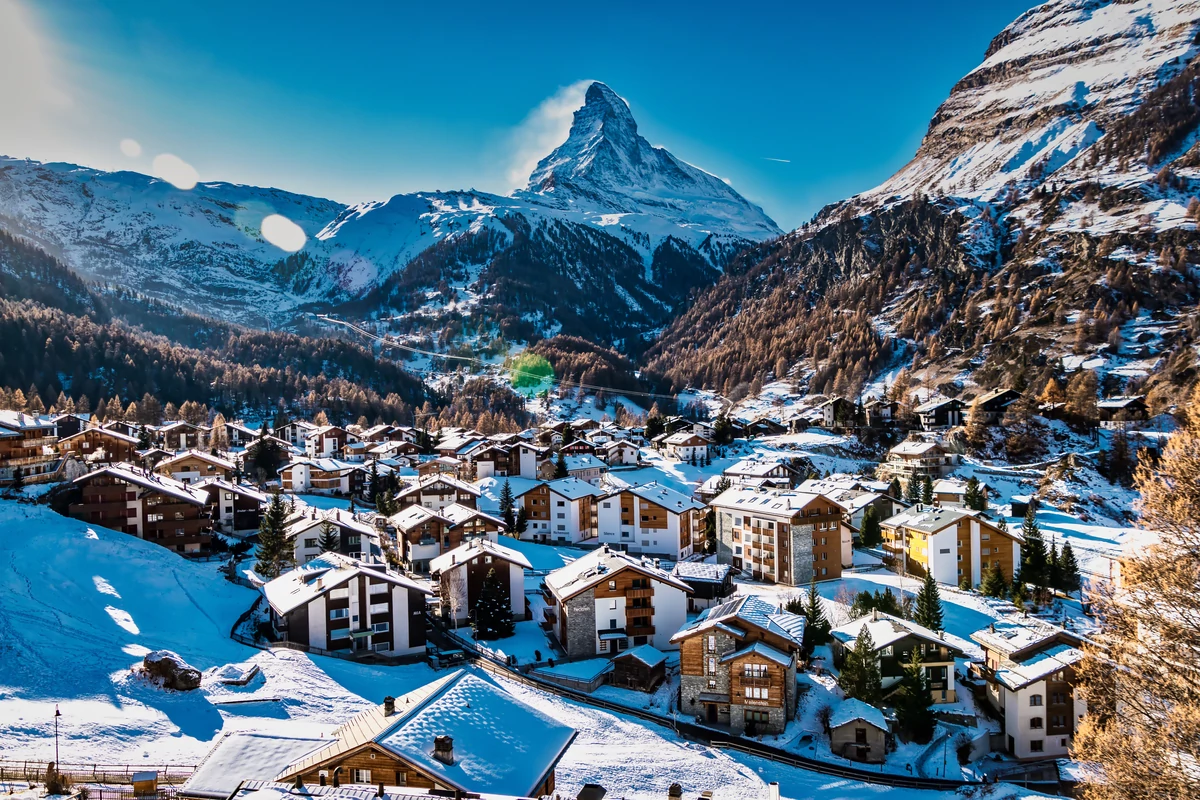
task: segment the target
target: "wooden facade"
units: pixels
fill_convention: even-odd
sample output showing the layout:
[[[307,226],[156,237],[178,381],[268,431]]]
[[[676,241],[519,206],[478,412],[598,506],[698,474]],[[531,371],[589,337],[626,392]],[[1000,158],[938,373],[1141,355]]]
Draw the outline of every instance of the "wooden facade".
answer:
[[[100,470],[75,480],[81,491],[81,501],[69,505],[68,514],[77,519],[134,535],[181,553],[199,553],[207,549],[211,541],[212,522],[207,506],[207,496],[201,493],[189,498],[190,493],[169,485],[156,486],[154,478],[128,475],[116,470]]]
[[[78,433],[60,439],[57,444],[58,453],[68,455],[94,463],[108,463],[135,462],[139,461],[137,439],[118,432],[101,428],[86,428]]]

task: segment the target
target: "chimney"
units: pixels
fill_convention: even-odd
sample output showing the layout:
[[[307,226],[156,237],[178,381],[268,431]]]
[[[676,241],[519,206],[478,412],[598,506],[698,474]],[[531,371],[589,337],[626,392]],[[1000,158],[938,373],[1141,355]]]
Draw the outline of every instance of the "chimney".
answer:
[[[872,609],[872,613],[871,615],[872,621],[878,621],[879,617],[878,616],[878,609]]]
[[[682,798],[683,793],[682,786],[678,783],[673,783],[668,790],[668,798],[677,799]]]
[[[589,783],[584,785],[578,794],[576,800],[603,800],[607,792],[603,786],[593,783]]]
[[[392,696],[386,696],[383,701],[383,706],[384,716],[392,716],[395,712],[395,698]]]
[[[768,800],[779,800],[780,796],[779,782],[772,782],[768,784]]]
[[[377,792],[376,796],[381,798],[385,796],[384,784],[381,781],[378,785]]]
[[[435,736],[433,758],[447,765],[452,765],[455,763],[453,750],[453,741],[452,737],[444,735]]]

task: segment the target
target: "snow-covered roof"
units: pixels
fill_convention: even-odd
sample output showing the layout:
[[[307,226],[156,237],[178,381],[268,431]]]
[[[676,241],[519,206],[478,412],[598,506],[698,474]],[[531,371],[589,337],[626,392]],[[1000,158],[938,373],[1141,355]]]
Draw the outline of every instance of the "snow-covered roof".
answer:
[[[377,538],[378,534],[372,526],[359,520],[347,509],[332,508],[324,510],[309,506],[287,520],[285,535],[289,538],[294,538],[327,522],[342,530],[353,531],[370,538]]]
[[[942,451],[941,446],[934,442],[919,440],[907,440],[889,449],[889,454],[903,456],[919,456],[928,454],[934,451]]]
[[[276,613],[285,614],[308,603],[358,575],[365,575],[427,594],[431,593],[408,578],[389,571],[382,565],[369,565],[338,553],[329,552],[291,570],[265,584],[262,588],[263,594]]]
[[[0,427],[16,430],[53,429],[54,422],[18,411],[6,410],[0,410]]]
[[[104,428],[86,428],[76,433],[59,439],[60,443],[70,441],[77,438],[82,437],[89,433],[92,433],[111,438],[134,445],[137,445],[140,440],[136,437],[113,430]]]
[[[970,638],[989,650],[1007,656],[1050,645],[1055,642],[1065,642],[1069,644],[1079,644],[1080,638],[1069,631],[1039,619],[1023,617],[1019,619],[1002,619],[972,634]]]
[[[705,508],[704,504],[668,486],[654,482],[626,487],[620,491],[631,493],[643,500],[657,505],[675,513],[679,513],[689,510],[699,510]]]
[[[830,728],[837,728],[853,722],[864,722],[884,732],[889,731],[887,719],[881,710],[856,698],[846,698],[835,708],[829,722]]]
[[[515,550],[491,541],[485,538],[476,538],[431,560],[429,564],[430,572],[443,572],[455,566],[466,563],[480,556],[486,555],[504,560],[527,569],[532,569],[531,564],[525,555]]]
[[[911,635],[961,653],[961,648],[938,633],[915,622],[879,612],[872,613],[833,629],[830,635],[847,647],[852,647],[864,628],[869,631],[876,650],[889,646]]]
[[[193,449],[189,449],[162,461],[157,465],[160,469],[169,467],[178,462],[191,458],[201,460],[223,469],[231,471],[235,470],[235,465],[231,462],[227,460],[203,451]]]
[[[211,430],[206,426],[198,426],[183,420],[177,420],[158,427],[157,430],[162,433],[172,432],[179,429],[186,428],[197,430]]]
[[[756,655],[775,662],[785,667],[792,663],[792,656],[777,649],[760,640],[746,647],[730,652],[720,658],[722,662],[733,661],[748,655]]]
[[[332,458],[311,458],[301,457],[293,460],[279,469],[279,473],[299,465],[307,465],[313,470],[327,473],[336,474],[357,471],[366,471],[363,463],[351,463]]]
[[[918,406],[913,410],[917,413],[925,413],[933,411],[944,406],[956,404],[961,404],[961,401],[951,398],[937,398],[926,402]]]
[[[205,492],[168,476],[156,474],[137,466],[122,463],[103,466],[76,479],[74,483],[83,483],[95,476],[104,474],[138,486],[165,494],[191,504],[204,505],[209,501]]]
[[[265,504],[270,500],[269,496],[251,487],[240,484],[236,484],[219,477],[206,477],[193,484],[196,488],[205,489],[211,487],[237,494],[244,497],[248,497]]]
[[[245,731],[233,731],[221,735],[199,765],[180,789],[180,796],[220,800],[230,797],[243,781],[252,779],[269,780],[275,777],[282,767],[327,744],[329,740],[322,738],[306,738]]]
[[[574,476],[548,482],[547,485],[551,492],[568,500],[575,500],[585,497],[599,497],[604,495],[604,491],[597,487]]]
[[[291,764],[279,779],[301,774],[371,741],[449,787],[464,791],[529,796],[540,786],[574,739],[577,732],[541,711],[525,703],[488,678],[465,670],[458,670],[395,700],[395,711],[389,717],[380,705],[361,713],[333,732],[334,743]],[[440,736],[450,737],[453,743],[453,764],[447,764],[433,757],[434,739]]]
[[[730,488],[712,500],[710,505],[741,512],[757,513],[762,515],[790,517],[816,500],[821,499],[844,510],[839,503],[826,495],[790,490],[767,490],[736,486]]]
[[[397,497],[402,497],[413,493],[422,492],[430,487],[440,483],[453,488],[476,496],[480,496],[480,490],[471,484],[444,473],[438,473],[424,476],[397,493]]]
[[[673,570],[675,576],[687,582],[721,583],[732,573],[733,567],[729,564],[709,563],[701,561],[681,561],[676,564]]]
[[[1105,399],[1097,402],[1097,408],[1112,409],[1123,409],[1135,404],[1144,403],[1144,396],[1139,395],[1135,396],[1122,396]]]
[[[796,647],[801,647],[805,625],[805,617],[784,611],[756,595],[741,595],[707,609],[693,621],[683,627],[670,638],[672,642],[679,641],[697,633],[716,627],[739,637],[747,633],[739,624],[747,624],[790,641]]]
[[[563,458],[568,472],[572,472],[590,469],[607,469],[607,465],[593,454],[585,454],[575,455],[565,455]]]
[[[453,503],[445,507],[441,512],[442,516],[456,526],[471,520],[481,518],[501,527],[505,527],[504,521],[499,518],[474,508],[457,503]]]
[[[649,644],[644,644],[626,651],[616,656],[614,660],[622,658],[634,658],[643,664],[648,667],[653,668],[664,662],[667,656],[656,648]]]
[[[448,523],[450,521],[433,510],[419,505],[412,505],[391,516],[389,520],[397,529],[407,531],[416,526],[435,519]]]
[[[690,587],[664,570],[643,559],[602,546],[597,549],[548,574],[545,579],[546,584],[561,602],[610,578],[621,569],[630,568],[682,591],[689,592]]]
[[[768,459],[748,458],[740,461],[725,469],[722,474],[726,476],[763,477],[769,477],[771,472],[782,468],[788,471],[795,471],[787,462],[781,459]]]
[[[1077,663],[1085,657],[1082,650],[1067,644],[1060,644],[1041,651],[1018,663],[1012,662],[1006,663],[995,670],[996,679],[1012,690],[1018,690],[1030,684],[1047,678],[1054,673]]]
[[[707,444],[707,440],[703,437],[691,430],[681,430],[666,437],[663,441],[669,445],[681,445],[686,444],[694,439],[699,439],[703,444]]]

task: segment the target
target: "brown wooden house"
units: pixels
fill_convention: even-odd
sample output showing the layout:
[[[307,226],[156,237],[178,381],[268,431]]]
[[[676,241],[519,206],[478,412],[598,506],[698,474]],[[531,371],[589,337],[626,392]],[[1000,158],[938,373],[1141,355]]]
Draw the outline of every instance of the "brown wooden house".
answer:
[[[69,505],[69,515],[81,520],[131,534],[181,553],[199,553],[207,549],[211,541],[212,520],[209,514],[207,493],[170,478],[127,464],[106,466],[78,478],[73,482],[81,489],[81,501]]]
[[[56,442],[54,422],[17,411],[0,410],[0,486],[10,485],[17,473],[25,483],[34,483],[53,479],[55,474],[60,471],[62,462],[54,448]]]
[[[556,766],[575,737],[576,731],[521,701],[488,678],[459,669],[401,697],[386,697],[382,705],[363,711],[332,732],[330,744],[285,767],[278,779],[290,782],[299,779],[310,785],[346,784],[403,786],[442,790],[449,796],[464,796],[468,793],[529,797],[554,796]]]
[[[666,678],[666,655],[652,646],[646,644],[625,651],[612,658],[612,669],[608,676],[608,682],[612,685],[644,692],[653,692]]]
[[[443,619],[461,622],[470,619],[481,596],[484,582],[489,572],[495,570],[503,590],[507,596],[514,622],[526,618],[526,603],[524,591],[524,570],[533,568],[527,558],[519,552],[485,538],[472,538],[462,545],[431,560],[429,568],[440,601]]]
[[[117,431],[96,427],[98,428],[86,428],[79,432],[60,439],[56,445],[60,454],[73,456],[90,463],[105,463],[136,462],[140,460],[137,437],[124,434]]]

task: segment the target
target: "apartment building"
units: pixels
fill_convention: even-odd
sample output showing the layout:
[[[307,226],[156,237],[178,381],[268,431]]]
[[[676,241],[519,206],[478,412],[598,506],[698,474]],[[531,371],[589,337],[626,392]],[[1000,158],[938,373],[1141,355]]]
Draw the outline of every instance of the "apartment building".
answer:
[[[88,463],[132,463],[138,460],[139,441],[137,437],[104,428],[85,428],[78,432],[59,439],[56,446],[59,453],[64,456],[72,456]]]
[[[543,586],[543,596],[546,602],[543,624],[570,658],[615,654],[628,648],[649,644],[661,650],[678,648],[670,638],[686,622],[688,586],[648,559],[635,557],[604,545],[546,576]]]
[[[455,504],[463,505],[473,508],[477,506],[480,490],[464,481],[446,474],[430,474],[422,477],[398,491],[395,498],[401,507],[416,505],[439,512],[448,506]]]
[[[1073,633],[1040,620],[1025,618],[998,621],[970,637],[984,649],[984,662],[971,664],[972,675],[986,681],[985,699],[1001,717],[1007,752],[1019,760],[1060,759],[1069,755],[1072,737],[1086,712],[1086,706],[1076,686],[1076,666],[1083,657],[1080,638]]]
[[[307,507],[287,519],[285,535],[293,544],[294,559],[297,564],[303,564],[323,556],[320,544],[321,533],[327,523],[331,526],[336,537],[336,552],[349,558],[369,560],[380,558],[382,554],[379,532],[372,526],[357,519],[348,510],[338,509],[323,510]]]
[[[918,439],[909,439],[891,448],[885,460],[880,465],[877,471],[880,480],[889,481],[896,477],[906,488],[910,480],[923,480],[926,476],[935,481],[952,473],[960,464],[959,454],[948,452],[942,445],[935,442]]]
[[[704,522],[705,506],[689,496],[656,482],[634,486],[628,486],[602,497],[598,502],[596,522],[599,541],[613,548],[631,553],[657,556],[676,561],[702,551],[704,542]]]
[[[212,520],[209,514],[207,493],[176,480],[129,464],[116,464],[106,466],[75,479],[74,484],[80,488],[81,500],[68,506],[68,514],[74,518],[124,532],[158,544],[180,553],[198,553],[207,549],[211,541]]]
[[[681,685],[680,692],[681,709],[712,723],[728,725],[736,732],[754,734],[782,733],[787,723],[795,717],[797,657],[801,650],[805,624],[804,617],[779,610],[775,605],[755,595],[743,595],[707,609],[696,619],[675,633],[670,639],[680,650]]]
[[[8,486],[18,474],[24,483],[37,483],[52,480],[61,469],[61,460],[54,447],[57,441],[54,423],[50,420],[16,411],[0,410],[0,486]]]
[[[232,479],[236,466],[233,462],[203,451],[189,450],[159,462],[154,469],[160,474],[167,475],[187,484],[195,483],[204,478],[220,478],[226,480]]]
[[[978,512],[962,508],[917,505],[881,522],[882,546],[897,571],[922,576],[929,571],[939,583],[957,586],[965,577],[973,588],[982,582],[984,573],[994,565],[998,565],[1007,580],[1012,580],[1015,566],[1020,564],[1022,539],[1019,530],[1002,531]]]
[[[825,495],[805,492],[739,488],[730,488],[714,499],[710,505],[716,512],[717,560],[749,573],[757,579],[795,586],[807,585],[814,576],[820,581],[840,578],[843,569],[852,565],[852,532],[844,520],[847,508]]]
[[[524,555],[515,550],[484,538],[473,538],[456,548],[431,560],[430,565],[430,576],[435,588],[435,595],[439,598],[443,619],[465,622],[472,617],[483,590],[484,582],[490,572],[495,571],[514,621],[525,620],[526,608],[524,574],[533,567]]]
[[[873,641],[885,698],[902,679],[914,649],[918,652],[934,703],[953,703],[957,701],[955,674],[955,659],[965,657],[963,651],[945,640],[944,633],[930,630],[911,621],[876,611],[832,630],[831,635],[834,664],[840,669],[848,652],[853,650],[863,631],[868,631]]]

